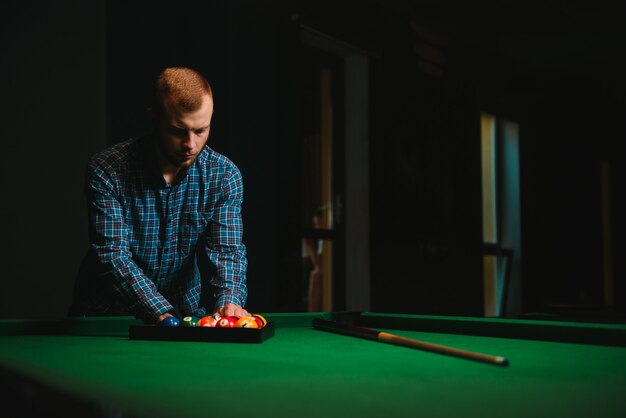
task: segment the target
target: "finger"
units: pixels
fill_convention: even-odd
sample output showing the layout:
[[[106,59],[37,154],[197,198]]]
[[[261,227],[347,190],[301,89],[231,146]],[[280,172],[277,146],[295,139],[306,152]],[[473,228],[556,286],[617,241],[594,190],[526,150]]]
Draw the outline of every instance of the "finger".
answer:
[[[172,315],[168,313],[163,313],[165,314],[160,315],[158,319],[157,318],[157,323],[161,323],[165,318],[172,316]]]

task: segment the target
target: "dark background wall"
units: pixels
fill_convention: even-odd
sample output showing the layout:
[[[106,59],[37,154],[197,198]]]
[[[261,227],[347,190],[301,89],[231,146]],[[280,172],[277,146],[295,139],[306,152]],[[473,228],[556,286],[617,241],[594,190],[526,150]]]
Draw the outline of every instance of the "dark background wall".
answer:
[[[42,317],[63,315],[70,302],[74,276],[86,244],[86,215],[82,191],[84,166],[91,154],[105,146],[105,11],[103,1],[16,2],[10,1],[0,4],[1,26],[0,49],[0,142],[2,146],[2,201],[0,212],[2,227],[0,317]]]
[[[298,68],[301,24],[371,52],[370,75],[371,306],[374,311],[480,315],[482,310],[480,111],[488,111],[520,122],[523,253],[523,311],[538,311],[556,303],[595,307],[602,305],[603,250],[599,163],[606,160],[612,167],[613,263],[618,308],[625,306],[624,233],[624,163],[616,147],[624,136],[625,87],[622,79],[625,35],[624,7],[610,2],[553,2],[538,9],[522,1],[476,2],[442,1],[185,1],[179,2],[113,1],[88,3],[64,0],[52,6],[42,2],[2,3],[2,59],[3,227],[1,317],[57,316],[65,314],[76,268],[87,244],[81,173],[89,154],[146,130],[145,107],[152,77],[165,66],[186,65],[198,68],[211,80],[217,100],[210,145],[235,161],[244,175],[246,194],[244,206],[245,238],[249,253],[250,310],[290,310],[283,290],[300,277]],[[419,69],[415,51],[416,23],[446,40],[440,51],[445,60],[429,73]]]

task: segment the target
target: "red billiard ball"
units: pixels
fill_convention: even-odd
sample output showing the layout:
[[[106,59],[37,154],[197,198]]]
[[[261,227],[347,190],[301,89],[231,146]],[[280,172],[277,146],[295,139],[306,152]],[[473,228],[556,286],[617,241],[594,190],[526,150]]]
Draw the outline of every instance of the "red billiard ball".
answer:
[[[251,316],[250,318],[254,320],[256,322],[257,326],[257,328],[263,328],[265,325],[261,319],[259,317],[255,316]]]
[[[216,325],[216,327],[223,328],[234,328],[236,324],[239,319],[239,317],[235,316],[226,316],[228,317],[223,317],[219,319]]]
[[[262,319],[255,317],[257,316],[249,316],[248,318],[252,319],[255,323],[256,321],[256,328],[263,328],[263,321],[260,320]]]
[[[240,328],[258,328],[258,325],[254,318],[248,317],[242,317],[236,322],[235,327]]]
[[[257,314],[253,314],[252,316],[260,320],[262,323],[263,324],[261,328],[267,325],[267,320],[261,315]]]
[[[198,327],[215,327],[217,322],[217,319],[212,316],[207,316],[200,319],[197,324]]]

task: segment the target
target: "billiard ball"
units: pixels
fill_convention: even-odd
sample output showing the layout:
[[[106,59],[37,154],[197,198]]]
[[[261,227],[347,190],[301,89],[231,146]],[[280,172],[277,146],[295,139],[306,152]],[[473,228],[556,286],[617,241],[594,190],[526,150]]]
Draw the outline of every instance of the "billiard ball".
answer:
[[[178,318],[171,316],[164,319],[159,323],[163,326],[176,327],[180,325],[180,321]]]
[[[262,315],[256,314],[251,315],[255,318],[259,319],[262,323],[262,324],[263,325],[258,327],[261,328],[267,325],[267,321]]]
[[[262,318],[260,318],[256,316],[252,316],[249,318],[251,318],[256,322],[257,328],[263,328],[265,325],[261,319]]]
[[[196,327],[199,320],[199,318],[195,316],[187,316],[183,318],[181,325],[185,327]]]
[[[234,328],[236,323],[239,319],[239,317],[235,316],[226,316],[228,317],[223,317],[219,319],[216,325],[216,327],[223,328]]]
[[[258,328],[258,324],[254,318],[250,317],[242,317],[236,322],[235,327],[240,328]]]
[[[199,320],[196,326],[201,327],[215,327],[217,322],[217,319],[212,316],[205,316]]]

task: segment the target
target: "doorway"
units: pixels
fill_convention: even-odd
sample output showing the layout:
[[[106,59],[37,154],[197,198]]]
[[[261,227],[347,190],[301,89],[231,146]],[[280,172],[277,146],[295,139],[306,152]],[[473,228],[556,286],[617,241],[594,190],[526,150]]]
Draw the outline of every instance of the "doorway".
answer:
[[[365,311],[370,309],[370,235],[369,166],[369,59],[374,55],[308,27],[302,26],[301,95],[302,204],[303,292],[306,310],[338,311],[345,310]],[[314,268],[306,257],[317,250],[318,269]]]
[[[300,73],[301,99],[300,108],[302,179],[301,190],[302,212],[300,218],[302,233],[302,274],[301,297],[303,310],[314,312],[339,310],[344,298],[345,284],[342,259],[343,249],[343,204],[344,200],[343,151],[344,147],[343,124],[343,59],[308,45],[303,45]]]

